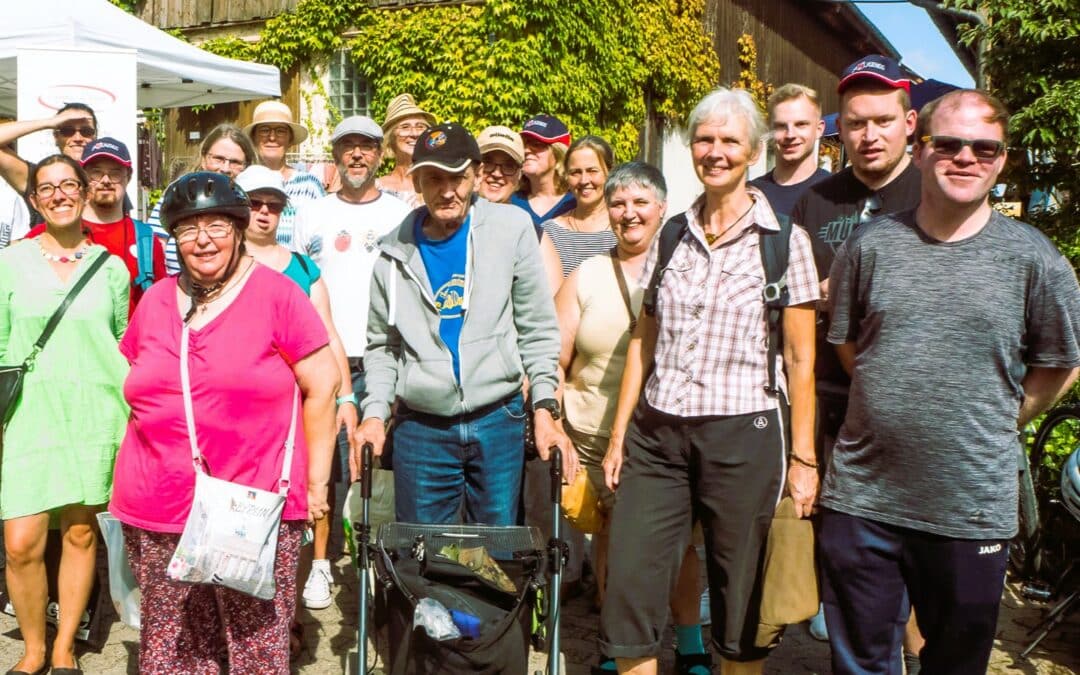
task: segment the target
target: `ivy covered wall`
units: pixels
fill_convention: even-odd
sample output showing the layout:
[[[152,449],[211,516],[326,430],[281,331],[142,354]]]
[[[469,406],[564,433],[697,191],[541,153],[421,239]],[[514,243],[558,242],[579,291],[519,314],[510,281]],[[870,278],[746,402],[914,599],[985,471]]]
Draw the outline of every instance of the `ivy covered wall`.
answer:
[[[294,11],[269,19],[254,44],[235,37],[211,39],[200,46],[221,55],[272,64],[284,69],[321,60],[336,50],[347,49],[373,90],[372,110],[379,119],[392,97],[410,91],[421,105],[441,119],[454,120],[476,131],[491,123],[518,127],[534,113],[547,112],[560,116],[576,135],[596,133],[610,139],[620,160],[637,155],[640,129],[646,118],[646,97],[651,98],[654,113],[674,123],[683,120],[696,101],[720,82],[720,65],[701,20],[705,0],[591,0],[573,4],[557,0],[486,0],[479,3],[373,10],[366,0],[301,0]]]

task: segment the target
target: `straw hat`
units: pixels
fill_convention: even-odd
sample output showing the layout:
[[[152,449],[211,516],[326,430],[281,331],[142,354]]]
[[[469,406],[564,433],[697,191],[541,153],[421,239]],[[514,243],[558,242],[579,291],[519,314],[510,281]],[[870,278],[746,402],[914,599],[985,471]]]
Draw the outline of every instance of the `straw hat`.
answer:
[[[291,109],[285,104],[279,101],[269,100],[261,103],[255,108],[252,122],[243,128],[243,132],[248,136],[254,139],[255,126],[262,124],[279,124],[288,126],[292,131],[292,145],[301,144],[308,136],[308,130],[303,126],[294,122]]]
[[[388,105],[385,120],[382,125],[382,128],[386,134],[400,121],[405,118],[411,116],[420,116],[424,118],[430,126],[434,126],[436,122],[434,115],[425,111],[418,107],[412,95],[405,93],[394,98]]]

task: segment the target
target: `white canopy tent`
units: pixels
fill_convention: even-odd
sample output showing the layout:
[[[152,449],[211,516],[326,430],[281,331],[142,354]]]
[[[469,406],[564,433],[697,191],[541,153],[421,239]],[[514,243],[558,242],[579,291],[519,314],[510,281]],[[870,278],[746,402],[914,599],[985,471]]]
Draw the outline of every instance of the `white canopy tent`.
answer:
[[[137,104],[139,108],[192,106],[280,96],[280,77],[277,67],[224,58],[199,49],[160,30],[104,0],[8,0],[5,4],[0,29],[0,114],[12,117],[16,114],[17,70],[17,50],[26,48],[102,50],[135,50],[137,64]]]

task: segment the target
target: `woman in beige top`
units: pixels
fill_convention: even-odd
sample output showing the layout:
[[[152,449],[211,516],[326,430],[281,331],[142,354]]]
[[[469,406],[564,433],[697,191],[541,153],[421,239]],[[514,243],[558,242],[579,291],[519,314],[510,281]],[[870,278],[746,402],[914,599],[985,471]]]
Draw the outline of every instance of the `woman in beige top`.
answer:
[[[563,283],[555,298],[562,342],[560,360],[563,377],[564,430],[574,444],[581,463],[601,501],[606,520],[610,513],[615,494],[605,486],[602,463],[607,449],[632,328],[640,312],[643,290],[638,280],[653,239],[663,220],[666,207],[666,182],[658,169],[643,162],[628,162],[613,169],[604,185],[604,195],[616,244],[612,251],[586,259]],[[672,615],[678,626],[698,623],[699,604],[697,555],[693,548],[688,549],[672,603]],[[602,531],[593,535],[592,559],[598,582],[597,604],[602,603],[606,587],[608,538],[606,521]]]

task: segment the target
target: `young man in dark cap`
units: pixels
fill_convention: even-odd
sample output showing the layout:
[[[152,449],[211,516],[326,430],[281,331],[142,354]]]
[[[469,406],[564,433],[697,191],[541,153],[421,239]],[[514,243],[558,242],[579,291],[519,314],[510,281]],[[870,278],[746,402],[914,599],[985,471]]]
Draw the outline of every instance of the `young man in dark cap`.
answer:
[[[374,264],[366,351],[367,393],[355,445],[371,442],[379,455],[385,441],[384,426],[395,398],[399,399],[394,435],[393,463],[398,521],[420,523],[517,524],[522,474],[525,415],[533,414],[536,445],[544,457],[553,444],[561,448],[567,476],[577,473],[576,454],[557,422],[561,412],[555,395],[560,342],[558,325],[531,223],[521,209],[476,198],[476,177],[482,154],[473,136],[459,124],[447,123],[428,128],[417,141],[410,172],[426,206],[414,210],[397,229],[379,240],[380,259]],[[534,404],[531,411],[524,408],[522,385],[527,376]]]
[[[816,265],[821,279],[823,299],[827,289],[827,277],[836,250],[857,227],[877,216],[914,207],[919,200],[919,175],[907,152],[907,142],[915,127],[916,113],[911,107],[909,83],[895,60],[881,55],[869,55],[850,64],[843,72],[838,88],[841,99],[837,123],[842,141],[851,164],[836,174],[817,183],[804,192],[792,212],[792,220],[806,229],[811,236]],[[824,467],[844,417],[850,380],[837,358],[835,350],[826,340],[828,323],[826,315],[819,324],[815,373],[819,411],[818,434],[818,457]],[[913,628],[907,647],[909,666],[913,671],[917,663],[918,632]],[[817,639],[825,639],[824,616],[820,612],[811,624],[811,632]]]

